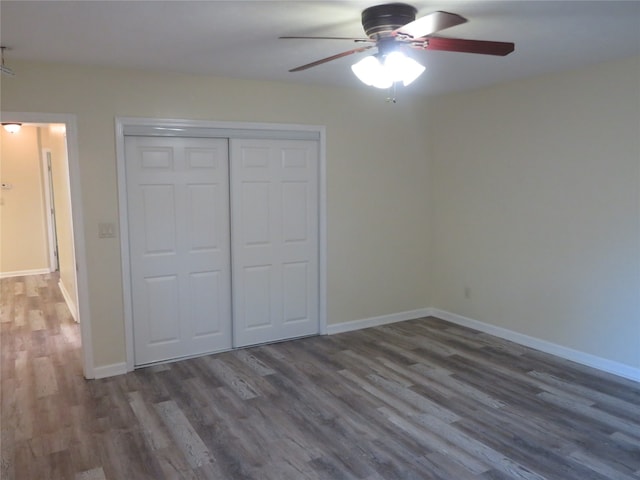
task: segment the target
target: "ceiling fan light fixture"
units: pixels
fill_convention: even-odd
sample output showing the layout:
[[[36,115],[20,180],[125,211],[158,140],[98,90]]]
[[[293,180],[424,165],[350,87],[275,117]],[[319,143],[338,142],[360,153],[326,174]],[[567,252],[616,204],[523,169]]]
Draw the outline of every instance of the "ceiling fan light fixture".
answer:
[[[386,56],[384,63],[385,68],[392,77],[394,82],[402,82],[404,86],[407,86],[415,80],[425,71],[425,67],[413,59],[398,51],[393,51]]]
[[[411,58],[398,51],[394,51],[384,56],[384,60],[380,61],[379,57],[374,55],[366,57],[355,64],[351,66],[353,72],[361,81],[367,85],[382,89],[391,87],[396,82],[402,82],[405,87],[410,84],[424,72],[425,67]]]
[[[393,80],[389,75],[387,70],[377,57],[372,55],[364,58],[351,67],[357,78],[367,85],[382,89],[389,88],[393,85]]]
[[[3,128],[9,133],[14,134],[18,132],[21,128],[21,123],[13,122],[5,122],[7,123],[2,123]]]

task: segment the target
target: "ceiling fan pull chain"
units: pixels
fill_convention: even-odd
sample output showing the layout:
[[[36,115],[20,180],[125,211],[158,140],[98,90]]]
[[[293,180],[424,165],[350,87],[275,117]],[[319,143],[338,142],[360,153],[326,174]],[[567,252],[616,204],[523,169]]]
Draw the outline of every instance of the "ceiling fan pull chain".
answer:
[[[387,104],[388,103],[393,103],[393,104],[397,103],[396,96],[397,89],[396,88],[396,83],[395,81],[389,89],[389,95],[386,99]]]

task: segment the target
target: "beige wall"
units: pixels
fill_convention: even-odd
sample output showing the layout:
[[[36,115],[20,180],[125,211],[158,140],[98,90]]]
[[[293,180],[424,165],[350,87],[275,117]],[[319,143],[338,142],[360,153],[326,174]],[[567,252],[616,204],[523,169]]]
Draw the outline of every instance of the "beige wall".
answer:
[[[395,105],[384,102],[385,93],[368,89],[351,90],[173,74],[23,63],[13,65],[21,76],[3,81],[0,101],[4,111],[67,113],[77,114],[79,153],[94,356],[97,367],[125,361],[122,288],[119,239],[98,239],[98,223],[118,221],[114,124],[115,116],[137,116],[228,121],[296,123],[325,125],[327,133],[328,289],[328,322],[335,323],[422,308],[430,304],[424,280],[427,262],[424,248],[428,241],[428,223],[422,220],[428,204],[428,193],[425,187],[427,172],[422,135],[418,134],[422,112],[419,104],[408,98]]]
[[[432,106],[438,117],[431,127],[433,149],[432,168],[434,213],[431,275],[434,307],[635,367],[640,367],[640,58],[599,65],[583,70],[517,82],[485,90],[439,98]],[[464,288],[470,288],[470,298],[465,298]]]
[[[98,222],[118,222],[114,129],[114,116],[136,116],[233,121],[321,124],[327,126],[328,222],[328,323],[343,322],[432,306],[638,368],[640,364],[640,121],[639,62],[637,58],[436,99],[402,98],[396,106],[384,103],[384,93],[373,89],[340,89],[171,74],[39,64],[16,63],[21,81],[3,81],[1,102],[4,110],[77,114],[94,356],[97,367],[125,361],[119,240],[97,238]]]
[[[47,232],[43,191],[43,181],[37,127],[24,126],[18,133],[11,134],[0,128],[1,153],[0,158],[0,182],[11,184],[12,188],[0,190],[0,274],[7,275],[49,270],[47,239]]]
[[[39,128],[40,138],[42,148],[50,150],[51,154],[53,190],[56,218],[56,230],[60,278],[60,283],[71,303],[70,308],[75,317],[77,308],[76,287],[76,277],[73,232],[73,226],[71,214],[71,209],[68,164],[66,140],[64,132],[60,129],[61,125],[52,125]]]

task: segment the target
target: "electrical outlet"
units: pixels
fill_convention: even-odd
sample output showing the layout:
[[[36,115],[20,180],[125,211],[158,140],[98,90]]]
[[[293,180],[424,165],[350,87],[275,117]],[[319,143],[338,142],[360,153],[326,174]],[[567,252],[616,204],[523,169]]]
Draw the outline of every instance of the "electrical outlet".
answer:
[[[464,298],[466,299],[470,299],[471,297],[471,291],[470,287],[466,286],[464,288]]]
[[[99,223],[98,226],[98,237],[101,238],[114,238],[116,235],[115,230],[116,232],[115,224],[113,223]]]

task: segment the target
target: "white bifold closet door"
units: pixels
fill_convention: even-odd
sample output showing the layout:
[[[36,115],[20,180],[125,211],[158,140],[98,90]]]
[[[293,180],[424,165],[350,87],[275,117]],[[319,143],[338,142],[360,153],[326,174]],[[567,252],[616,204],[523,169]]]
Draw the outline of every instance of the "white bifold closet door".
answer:
[[[232,263],[233,332],[235,346],[244,346],[319,333],[318,164],[318,142],[303,140],[265,140],[231,139]]]
[[[125,137],[126,172],[135,365],[139,366],[160,361],[231,349],[231,322],[228,141],[224,139],[195,138]]]

